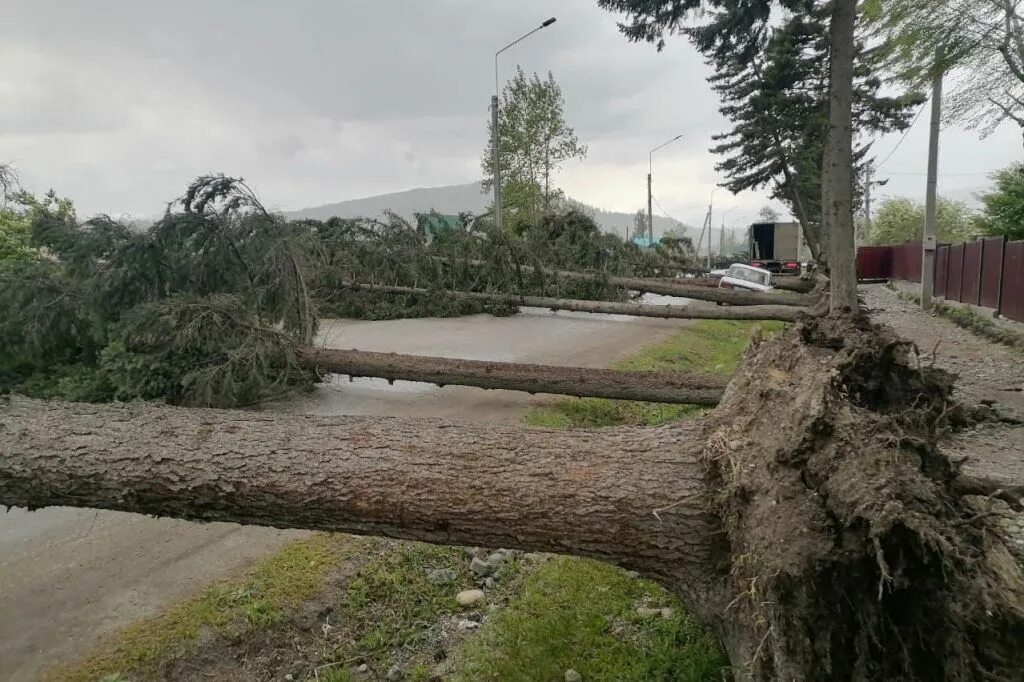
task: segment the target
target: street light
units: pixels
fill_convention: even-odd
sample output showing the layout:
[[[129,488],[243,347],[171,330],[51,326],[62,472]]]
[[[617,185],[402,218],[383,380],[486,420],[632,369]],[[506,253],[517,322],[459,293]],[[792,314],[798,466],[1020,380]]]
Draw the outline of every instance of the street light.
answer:
[[[501,182],[499,135],[498,131],[499,121],[499,96],[500,92],[499,81],[498,56],[505,51],[542,29],[556,22],[556,17],[551,17],[543,22],[540,26],[534,29],[497,51],[494,58],[495,84],[495,93],[491,99],[492,123],[492,158],[494,193],[494,209],[496,226],[498,231],[502,231]]]
[[[710,197],[707,220],[708,249],[707,254],[707,267],[711,269],[712,258],[711,231],[713,223],[712,219],[713,215],[713,201],[715,193],[722,187],[716,186],[712,189]]]
[[[719,257],[721,258],[724,253],[724,239],[726,218],[732,211],[738,210],[738,206],[731,208],[723,213],[720,234],[720,240]]]
[[[647,177],[648,197],[648,229],[650,242],[653,243],[653,223],[652,200],[652,183],[653,153],[658,150],[680,139],[683,135],[680,134],[675,137],[656,147],[649,152],[649,172]]]

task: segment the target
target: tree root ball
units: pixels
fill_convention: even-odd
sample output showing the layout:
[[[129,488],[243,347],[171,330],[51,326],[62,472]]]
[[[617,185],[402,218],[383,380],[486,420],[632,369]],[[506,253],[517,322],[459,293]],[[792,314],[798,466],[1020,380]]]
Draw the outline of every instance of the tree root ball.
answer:
[[[998,528],[982,513],[987,501],[960,493],[957,469],[936,446],[944,431],[964,422],[963,410],[951,399],[952,376],[915,363],[913,346],[863,317],[846,315],[808,321],[789,330],[785,337],[752,349],[710,420],[706,453],[712,501],[723,522],[729,575],[710,621],[716,623],[740,679],[921,680],[1024,679],[1024,579]]]

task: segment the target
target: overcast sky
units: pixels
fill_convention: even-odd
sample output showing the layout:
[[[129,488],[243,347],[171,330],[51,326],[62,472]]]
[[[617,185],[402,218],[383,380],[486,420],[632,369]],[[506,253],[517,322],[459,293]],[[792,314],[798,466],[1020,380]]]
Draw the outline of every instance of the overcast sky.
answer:
[[[599,9],[593,0],[482,2],[478,0],[175,0],[36,0],[4,3],[0,35],[0,160],[14,163],[30,190],[53,188],[74,200],[82,216],[99,212],[155,215],[198,174],[217,172],[246,177],[269,206],[293,209],[416,187],[477,181],[493,84],[493,52],[553,14],[559,21],[501,56],[503,79],[520,63],[527,72],[551,70],[563,89],[567,119],[591,150],[587,160],[566,166],[560,182],[571,196],[601,208],[631,212],[644,205],[648,150],[681,132],[685,138],[654,155],[655,211],[700,226],[716,177],[710,136],[727,128],[705,79],[708,69],[684,39],[670,40],[664,52],[628,42],[616,31],[616,17]],[[955,128],[944,131],[940,191],[963,198],[986,186],[986,173],[1021,158],[1020,133],[1005,125],[986,140]],[[927,111],[878,175],[892,179],[883,192],[923,198],[927,140]],[[751,218],[765,201],[762,195],[731,197],[723,189],[716,196],[716,214],[738,205],[728,220]],[[899,135],[882,138],[875,147],[879,161],[896,145]]]

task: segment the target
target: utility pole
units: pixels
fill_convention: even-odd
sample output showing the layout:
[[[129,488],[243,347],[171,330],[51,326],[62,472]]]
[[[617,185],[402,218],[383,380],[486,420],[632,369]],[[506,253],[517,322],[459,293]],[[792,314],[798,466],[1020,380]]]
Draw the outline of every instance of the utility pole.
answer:
[[[724,248],[725,240],[724,240],[726,221],[726,217],[733,211],[738,209],[740,207],[734,207],[723,213],[722,220],[720,235],[720,241],[719,256],[720,258],[724,256]]]
[[[648,199],[647,203],[648,215],[647,214],[648,222],[648,236],[649,240],[653,245],[653,223],[652,200],[652,174],[650,171],[647,176],[647,181]]]
[[[942,63],[943,57],[941,51],[937,56],[933,84],[930,129],[924,232],[922,246],[923,251],[921,293],[921,308],[928,311],[932,305],[936,248],[937,220],[937,185],[939,142],[940,133],[943,79]]]
[[[711,231],[713,224],[713,201],[714,195],[720,188],[716,186],[711,192],[706,223],[707,221],[708,238],[707,261],[707,267],[711,269],[712,259]]]
[[[648,195],[647,199],[648,213],[648,236],[651,244],[653,244],[653,222],[652,199],[652,183],[653,161],[653,153],[666,146],[680,139],[683,136],[680,134],[649,151],[649,172],[647,176],[647,185]]]
[[[499,135],[499,99],[497,94],[491,96],[492,132],[491,142],[492,148],[492,159],[493,199],[496,231],[500,234],[503,230],[501,195],[501,177]]]

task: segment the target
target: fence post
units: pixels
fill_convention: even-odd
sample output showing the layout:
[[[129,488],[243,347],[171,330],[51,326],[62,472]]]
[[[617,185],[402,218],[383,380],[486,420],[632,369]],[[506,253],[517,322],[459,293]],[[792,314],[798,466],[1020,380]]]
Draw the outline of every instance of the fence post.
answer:
[[[996,317],[1001,316],[1002,312],[1004,278],[1006,254],[1008,239],[1005,235],[1002,235],[1001,256],[999,262],[999,282],[996,307]]]

